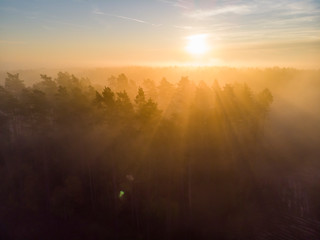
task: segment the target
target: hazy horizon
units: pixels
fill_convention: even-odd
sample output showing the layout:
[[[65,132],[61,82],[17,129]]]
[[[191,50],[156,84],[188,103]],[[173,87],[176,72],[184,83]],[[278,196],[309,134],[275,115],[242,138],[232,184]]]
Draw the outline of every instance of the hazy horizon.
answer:
[[[51,66],[44,67],[46,66],[30,67],[19,67],[3,68],[2,69],[0,65],[0,72],[4,73],[8,72],[17,73],[23,71],[46,71],[67,72],[74,71],[72,70],[81,71],[96,70],[96,69],[100,70],[107,69],[122,69],[139,68],[162,69],[167,69],[174,68],[195,70],[198,69],[221,68],[221,69],[225,68],[241,70],[245,70],[256,69],[260,70],[277,69],[289,69],[305,71],[316,71],[320,70],[320,67],[301,67],[274,65],[266,66],[242,65],[244,66],[228,65],[146,65],[148,64],[142,65],[133,65],[135,64],[129,65],[109,65],[85,66],[87,67],[81,66],[60,66],[62,67],[57,66],[49,67]]]

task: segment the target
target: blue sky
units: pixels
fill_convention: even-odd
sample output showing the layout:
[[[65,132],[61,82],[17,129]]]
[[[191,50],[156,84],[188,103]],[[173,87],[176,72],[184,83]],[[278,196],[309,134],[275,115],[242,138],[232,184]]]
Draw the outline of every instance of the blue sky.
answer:
[[[295,0],[248,1],[238,0],[231,1],[187,0],[54,0],[0,0],[0,63],[2,68],[14,68],[76,66],[136,65],[204,64],[208,65],[212,64],[242,66],[267,66],[274,65],[312,67],[319,67],[320,57],[320,1],[310,0],[299,1]],[[212,50],[202,57],[189,55],[184,49],[189,35],[206,34],[208,43]]]

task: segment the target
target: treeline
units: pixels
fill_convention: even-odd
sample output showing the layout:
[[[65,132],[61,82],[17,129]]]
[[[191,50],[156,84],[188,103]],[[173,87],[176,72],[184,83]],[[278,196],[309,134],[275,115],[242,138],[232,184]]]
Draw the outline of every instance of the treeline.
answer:
[[[54,78],[41,74],[42,80],[31,87],[26,87],[18,74],[7,74],[4,85],[0,87],[0,199],[2,216],[1,237],[9,239],[202,239],[255,239],[270,230],[269,217],[277,211],[285,211],[276,190],[269,187],[266,178],[265,159],[267,154],[262,146],[265,125],[273,98],[268,88],[257,94],[245,84],[228,84],[221,87],[216,79],[210,87],[202,81],[196,84],[184,76],[176,85],[164,79],[157,85],[150,79],[144,81],[141,86],[130,80],[123,74],[107,79],[105,88],[96,90],[88,80],[61,72]]]
[[[137,86],[142,85],[144,79],[152,79],[158,85],[164,75],[172,83],[176,84],[181,80],[181,76],[188,76],[190,80],[197,81],[202,80],[211,87],[213,79],[218,79],[221,85],[236,82],[247,83],[252,90],[259,91],[267,87],[275,96],[275,91],[279,89],[283,90],[289,84],[302,82],[305,87],[312,85],[319,88],[318,78],[320,70],[308,70],[276,67],[270,68],[243,68],[221,67],[133,67],[88,68],[68,69],[62,70],[81,78],[89,78],[92,84],[97,88],[97,85],[106,86],[106,79],[110,76],[116,78],[123,73],[129,78],[129,83],[134,82]],[[16,70],[12,73],[19,73],[26,86],[31,86],[41,80],[40,74],[45,73],[50,76],[56,76],[61,69],[31,69],[27,70]],[[8,74],[4,71],[0,71],[0,85],[4,85],[5,79]]]

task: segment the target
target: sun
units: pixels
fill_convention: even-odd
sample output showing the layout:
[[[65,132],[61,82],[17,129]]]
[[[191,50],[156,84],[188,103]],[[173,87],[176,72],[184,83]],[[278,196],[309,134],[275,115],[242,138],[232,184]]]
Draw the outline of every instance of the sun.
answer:
[[[191,54],[196,55],[202,55],[208,52],[209,48],[208,44],[207,43],[207,35],[205,34],[200,34],[196,35],[192,35],[187,37],[187,40],[186,51]]]

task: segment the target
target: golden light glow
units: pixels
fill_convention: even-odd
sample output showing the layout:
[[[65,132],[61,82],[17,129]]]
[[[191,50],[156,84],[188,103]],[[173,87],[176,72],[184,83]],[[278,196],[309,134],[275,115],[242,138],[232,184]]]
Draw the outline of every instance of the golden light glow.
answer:
[[[205,34],[199,34],[197,35],[192,35],[188,37],[187,38],[187,42],[186,51],[191,54],[196,55],[202,55],[208,52],[209,48],[208,44],[207,43],[207,35]]]

